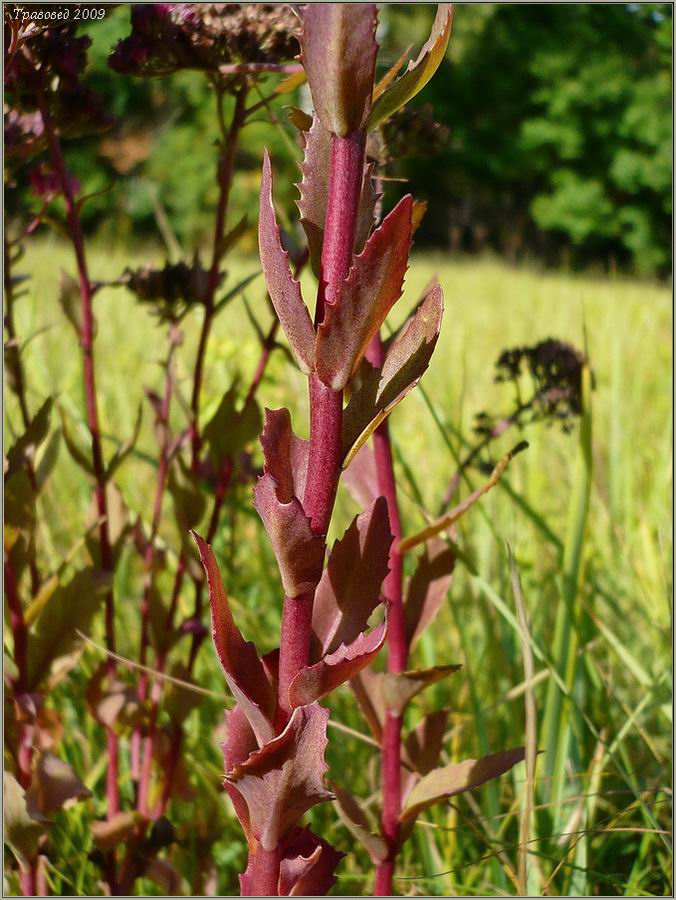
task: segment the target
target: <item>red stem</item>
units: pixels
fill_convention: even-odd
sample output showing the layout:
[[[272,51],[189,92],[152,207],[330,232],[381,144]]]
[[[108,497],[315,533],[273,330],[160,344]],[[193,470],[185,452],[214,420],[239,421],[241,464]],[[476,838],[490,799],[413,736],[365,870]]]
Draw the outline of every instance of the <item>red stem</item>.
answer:
[[[331,164],[329,178],[328,199],[315,320],[318,325],[323,320],[325,304],[335,302],[336,287],[347,277],[352,261],[364,168],[365,134],[355,133],[343,138],[332,134]],[[341,470],[342,452],[342,390],[332,390],[312,374],[309,379],[310,421],[310,443],[306,487],[303,505],[314,532],[325,537],[329,526]],[[297,598],[285,598],[282,616],[279,673],[278,703],[280,712],[278,725],[282,725],[290,713],[288,689],[295,675],[308,664],[314,594],[313,590]]]
[[[281,852],[279,848],[268,850],[259,845],[252,859],[251,876],[252,890],[248,893],[243,892],[242,896],[254,896],[261,897],[278,896],[279,886],[279,874],[281,858]]]
[[[39,895],[37,882],[38,858],[37,856],[29,860],[27,863],[20,866],[20,889],[23,896],[30,897],[34,897]]]
[[[98,514],[100,519],[99,534],[101,565],[104,571],[112,573],[114,568],[109,535],[106,494],[106,478],[99,423],[94,362],[94,333],[93,294],[87,266],[84,241],[77,207],[66,168],[59,139],[44,94],[38,92],[38,103],[53,166],[57,176],[66,207],[68,227],[75,254],[80,286],[82,320],[80,342],[83,356],[84,378],[87,419],[92,441],[92,464],[95,482],[94,490]],[[107,732],[107,746],[109,757],[106,782],[107,806],[108,818],[119,812],[118,768],[118,742],[116,734],[110,728]],[[116,652],[114,595],[112,589],[107,592],[105,600],[105,635],[107,649],[112,653]],[[109,656],[107,662],[108,675],[112,677],[116,668],[115,658]]]
[[[386,419],[376,430],[374,437],[374,449],[379,491],[387,500],[390,528],[394,536],[389,558],[390,571],[384,583],[384,592],[389,604],[388,613],[388,672],[397,673],[406,670],[409,647],[407,638],[403,598],[403,562],[399,549],[402,531],[388,421]],[[383,803],[381,829],[388,848],[388,857],[376,867],[375,896],[390,896],[393,892],[392,882],[399,841],[399,822],[401,811],[401,752],[403,717],[386,712],[382,740],[382,779]],[[380,335],[376,335],[367,354],[370,362],[376,366],[383,366],[384,348]]]
[[[11,259],[10,244],[6,236],[4,242],[4,282],[6,301],[6,308],[4,321],[9,341],[15,345],[17,353],[12,368],[12,373],[24,427],[27,431],[31,421],[26,395],[26,382],[20,356],[14,320],[14,294],[11,273]],[[36,560],[36,555],[34,551],[29,561],[29,567],[32,595],[36,597],[41,584],[41,580]],[[37,493],[37,480],[35,470],[31,460],[26,458],[26,469],[29,480],[34,492]]]
[[[173,384],[172,361],[175,345],[172,328],[170,335],[170,348],[166,366],[165,388],[158,415],[158,423],[163,429],[158,466],[156,486],[150,532],[144,555],[144,585],[141,609],[141,630],[139,654],[139,661],[142,666],[146,666],[150,632],[150,622],[151,602],[154,579],[155,546],[160,524],[164,497],[170,462],[169,447],[170,442],[169,417]],[[139,779],[140,773],[141,728],[139,724],[134,729],[131,742],[131,759],[132,777]],[[147,695],[148,677],[146,672],[142,671],[139,678],[138,692],[140,701],[145,701]],[[138,809],[146,815],[142,805],[142,794],[147,795],[147,787],[139,786]]]

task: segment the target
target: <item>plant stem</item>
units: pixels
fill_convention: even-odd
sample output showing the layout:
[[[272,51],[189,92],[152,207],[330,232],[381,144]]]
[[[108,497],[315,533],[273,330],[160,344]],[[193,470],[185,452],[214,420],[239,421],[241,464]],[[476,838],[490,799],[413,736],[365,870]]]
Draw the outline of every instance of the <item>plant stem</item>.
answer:
[[[223,134],[223,152],[219,159],[217,177],[219,188],[219,193],[214,230],[211,266],[209,272],[207,289],[204,302],[205,313],[197,351],[191,401],[192,420],[191,427],[192,463],[194,470],[198,464],[201,440],[199,428],[199,407],[206,350],[214,315],[215,297],[219,282],[220,268],[224,250],[223,243],[230,195],[233,179],[235,157],[240,133],[246,118],[246,100],[248,89],[244,84],[236,94],[234,111],[228,132]],[[217,87],[217,101],[219,112],[219,121],[222,121],[221,109],[224,89]]]
[[[365,135],[360,132],[343,137],[332,135],[331,160],[327,207],[315,319],[317,326],[322,322],[326,303],[335,302],[335,293],[340,283],[347,277],[352,261],[364,167]],[[335,499],[342,461],[342,390],[334,390],[326,386],[314,375],[309,375],[310,439],[308,468],[303,506],[314,533],[326,537]],[[278,696],[281,726],[289,714],[288,688],[295,675],[308,663],[314,589],[297,598],[285,598],[282,616]]]
[[[93,293],[87,265],[84,242],[78,211],[60,144],[44,92],[38,92],[38,103],[52,162],[65,203],[69,233],[75,254],[80,286],[82,321],[80,338],[83,360],[87,420],[92,442],[92,464],[95,483],[95,499],[100,520],[99,533],[101,564],[103,570],[112,574],[114,569],[108,522],[106,492],[106,478],[99,423],[94,360],[94,334]],[[118,768],[118,739],[113,729],[107,729],[108,764],[106,781],[107,809],[108,818],[119,812]],[[107,649],[112,653],[116,651],[114,594],[111,586],[105,597],[105,633]],[[116,664],[113,656],[108,656],[107,666],[110,679],[115,674]]]
[[[8,345],[13,345],[17,355],[5,355],[6,364],[12,375],[14,382],[14,389],[18,400],[25,431],[30,426],[31,419],[26,396],[26,381],[21,361],[14,319],[14,304],[15,300],[11,272],[11,248],[10,243],[5,235],[4,240],[4,283],[6,303],[4,322],[8,337]],[[35,551],[29,561],[29,567],[32,596],[37,595],[41,584],[41,580],[37,564]],[[26,459],[25,464],[28,477],[33,491],[37,494],[37,480],[33,463],[30,459]]]
[[[144,554],[144,584],[141,611],[141,630],[139,654],[139,661],[142,666],[146,665],[150,633],[150,620],[152,593],[154,581],[155,546],[160,524],[164,497],[170,462],[169,448],[170,444],[169,417],[173,385],[172,361],[176,345],[173,327],[169,337],[170,347],[166,365],[165,388],[158,415],[158,424],[163,429],[159,458],[150,533]],[[138,780],[141,775],[141,728],[140,724],[134,727],[131,744],[132,776]],[[147,696],[148,676],[145,671],[141,671],[138,688],[139,700],[143,703]],[[147,787],[139,784],[138,807],[140,812],[146,814],[142,797],[147,796]]]
[[[279,848],[268,850],[259,845],[253,857],[252,863],[251,879],[253,887],[250,893],[244,895],[261,897],[278,896],[279,886],[279,874],[281,858],[281,852]]]
[[[10,243],[5,235],[4,240],[4,284],[6,300],[6,308],[4,322],[9,339],[16,347],[17,343],[17,336],[14,321],[14,293],[11,272],[11,260]],[[12,366],[12,374],[14,381],[16,395],[18,400],[25,430],[29,426],[31,419],[26,398],[25,379],[17,345],[17,353],[15,362]],[[32,483],[34,478],[33,474]]]
[[[374,450],[379,492],[387,500],[390,529],[394,537],[389,556],[390,571],[384,583],[384,591],[388,604],[387,666],[390,673],[398,673],[407,669],[408,647],[403,600],[403,561],[399,549],[402,531],[388,422],[387,418],[376,430],[374,437]],[[388,848],[388,856],[376,869],[375,896],[390,896],[393,890],[392,883],[398,847],[401,806],[401,748],[403,717],[387,711],[385,717],[382,741],[382,780],[383,802],[381,830]],[[375,366],[382,366],[384,359],[384,346],[379,333],[372,342],[366,357]]]

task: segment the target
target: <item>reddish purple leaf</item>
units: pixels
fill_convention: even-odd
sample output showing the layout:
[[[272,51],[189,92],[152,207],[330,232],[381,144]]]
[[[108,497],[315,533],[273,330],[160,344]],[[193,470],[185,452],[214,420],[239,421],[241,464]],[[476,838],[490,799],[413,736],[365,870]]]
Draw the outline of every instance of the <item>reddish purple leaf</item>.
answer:
[[[328,711],[316,704],[296,708],[283,732],[272,739],[226,775],[226,780],[244,799],[248,808],[251,834],[267,850],[274,850],[286,834],[308,809],[320,802],[333,799],[333,795],[324,786],[324,775],[327,769],[324,759]]]
[[[260,438],[265,460],[265,471],[271,474],[277,485],[277,494],[281,502],[288,503],[295,495],[300,501],[304,497],[309,451],[309,442],[298,437],[293,433],[289,411],[285,408],[270,410],[265,408],[265,426]]]
[[[227,735],[222,747],[224,758],[224,769],[226,776],[233,768],[246,760],[258,747],[255,735],[241,706],[236,706],[231,710],[225,712]],[[231,799],[238,819],[251,846],[251,836],[248,808],[244,799],[235,788],[225,780],[224,787]]]
[[[413,648],[424,631],[436,617],[444,601],[450,586],[455,564],[455,554],[442,540],[432,539],[426,544],[423,552],[418,561],[417,567],[409,581],[405,602],[406,633],[409,646]]]
[[[211,608],[213,640],[229,686],[234,696],[243,709],[260,744],[270,740],[274,734],[272,723],[277,699],[272,690],[264,668],[253,644],[244,640],[233,619],[221,576],[211,547],[196,533],[192,532],[207,579]]]
[[[300,166],[302,177],[297,187],[301,196],[297,202],[301,217],[300,221],[306,234],[312,267],[315,274],[319,277],[321,256],[328,199],[328,186],[331,152],[331,134],[321,123],[318,116],[314,116],[308,129],[301,131],[304,143],[304,158]],[[363,248],[374,224],[374,212],[377,199],[373,184],[373,164],[365,164],[364,179],[360,196],[354,252],[359,253]]]
[[[353,395],[344,413],[343,426],[343,451],[348,465],[355,454],[376,428],[418,382],[428,366],[440,331],[443,312],[443,293],[439,285],[435,284],[429,291],[411,319],[388,349],[382,369],[368,368],[360,387]]]
[[[292,708],[301,707],[320,699],[330,693],[337,687],[352,678],[365,668],[376,656],[384,644],[388,625],[384,621],[367,634],[362,634],[347,646],[343,644],[333,653],[326,656],[318,662],[301,670],[289,686],[289,698]]]
[[[322,537],[314,535],[299,499],[295,497],[282,503],[276,481],[270,473],[265,473],[257,482],[254,495],[254,505],[264,523],[277,560],[286,597],[294,598],[314,588],[320,578],[324,559],[324,543]]]
[[[336,390],[343,388],[357,369],[373,337],[379,330],[390,310],[401,295],[411,241],[412,198],[407,194],[370,236],[362,252],[354,258],[353,265],[346,280],[327,289],[327,301],[324,318],[317,331],[315,354],[317,375],[326,385]]]
[[[311,659],[316,661],[328,653],[332,653],[342,644],[349,644],[366,628],[369,617],[380,601],[381,586],[389,570],[388,564],[389,552],[393,537],[390,531],[386,499],[380,497],[364,512],[355,518],[341,540],[334,544],[315,594],[312,619],[313,643]]]
[[[370,113],[376,58],[378,47],[375,38],[377,11],[375,4],[314,3],[305,5],[301,42],[302,58],[315,109],[325,128],[337,135],[343,136],[362,129]]]
[[[448,716],[448,709],[440,709],[427,714],[408,735],[405,742],[405,752],[407,760],[419,774],[425,775],[435,767],[441,754]]]
[[[415,816],[424,810],[435,804],[466,791],[471,790],[502,774],[524,759],[525,752],[523,747],[496,753],[477,760],[472,759],[433,770],[423,777],[410,792],[405,802],[401,817],[402,821]]]
[[[382,676],[382,695],[385,708],[396,715],[402,715],[406,707],[415,696],[428,687],[447,677],[460,669],[461,665],[446,665],[395,673],[387,673]]]
[[[348,490],[350,494],[359,506],[365,507],[372,503],[380,494],[380,489],[374,451],[368,444],[363,444],[343,473],[342,482]]]
[[[280,867],[279,896],[325,896],[336,881],[334,870],[344,855],[307,828],[299,828],[292,834],[284,853]]]
[[[341,819],[350,832],[365,848],[375,866],[386,859],[388,852],[387,845],[383,838],[372,831],[370,822],[365,812],[353,796],[337,785],[331,785],[336,797],[336,809]]]
[[[294,279],[290,269],[288,253],[283,249],[272,198],[272,176],[270,160],[266,150],[263,163],[260,198],[259,241],[260,257],[267,288],[275,310],[302,371],[309,375],[314,366],[314,354],[315,332],[310,315],[302,297],[299,283]]]
[[[385,709],[382,694],[382,682],[383,674],[376,672],[370,666],[365,668],[355,677],[350,682],[361,710],[375,738],[380,742],[383,735],[383,725],[385,717]]]

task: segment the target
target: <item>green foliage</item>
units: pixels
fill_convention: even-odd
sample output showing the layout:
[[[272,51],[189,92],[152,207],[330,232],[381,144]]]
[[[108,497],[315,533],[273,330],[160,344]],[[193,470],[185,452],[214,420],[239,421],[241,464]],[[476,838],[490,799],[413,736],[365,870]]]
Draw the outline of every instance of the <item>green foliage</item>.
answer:
[[[450,55],[441,77],[433,80],[423,95],[433,103],[436,118],[451,126],[451,139],[441,158],[427,162],[422,173],[419,161],[404,168],[414,179],[423,178],[430,196],[437,199],[441,190],[447,198],[447,213],[438,202],[421,233],[421,240],[446,241],[449,229],[460,229],[451,239],[467,248],[489,242],[512,257],[526,247],[555,262],[562,248],[571,248],[576,262],[611,259],[645,273],[664,273],[670,266],[671,229],[671,7],[667,4],[502,5],[462,6],[456,12]],[[391,9],[397,46],[409,43],[408,10]]]

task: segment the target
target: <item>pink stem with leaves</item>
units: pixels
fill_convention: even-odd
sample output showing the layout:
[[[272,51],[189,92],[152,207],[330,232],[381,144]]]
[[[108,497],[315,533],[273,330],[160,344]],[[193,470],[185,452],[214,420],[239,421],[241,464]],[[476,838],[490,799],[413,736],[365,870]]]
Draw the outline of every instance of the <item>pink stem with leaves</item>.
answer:
[[[67,172],[61,146],[44,92],[39,92],[38,97],[39,106],[52,163],[57,176],[66,208],[68,228],[76,259],[80,288],[82,320],[80,338],[83,360],[87,420],[92,442],[92,466],[95,485],[94,490],[98,516],[100,520],[99,533],[101,564],[104,571],[113,574],[114,565],[109,533],[106,492],[106,474],[100,432],[95,375],[93,293],[87,265],[84,241],[77,205],[74,198],[71,182]],[[110,818],[119,812],[119,751],[117,735],[112,729],[107,729],[108,764],[106,778],[107,814]],[[112,655],[116,651],[114,594],[111,587],[105,597],[105,630],[106,646]],[[116,668],[115,659],[109,654],[107,664],[109,678],[114,675]]]
[[[315,321],[318,326],[324,318],[325,304],[333,302],[332,292],[348,275],[353,255],[365,160],[365,134],[360,132],[343,137],[332,135],[328,198]],[[309,377],[310,418],[310,441],[307,478],[303,506],[314,533],[326,537],[335,499],[341,469],[343,392],[324,385],[315,374]],[[293,679],[308,662],[309,657],[314,589],[294,598],[285,598],[282,617],[280,652],[278,697],[281,725],[290,715],[288,689]]]

